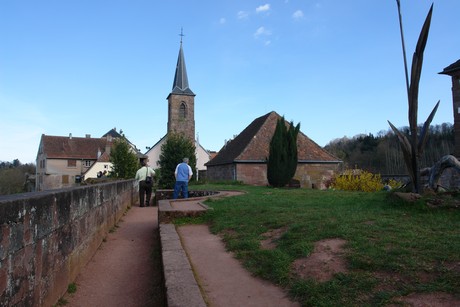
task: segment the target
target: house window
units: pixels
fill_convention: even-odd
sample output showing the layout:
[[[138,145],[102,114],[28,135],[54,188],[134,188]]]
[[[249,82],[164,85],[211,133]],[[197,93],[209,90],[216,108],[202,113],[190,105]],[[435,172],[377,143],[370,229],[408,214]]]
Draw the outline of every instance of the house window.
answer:
[[[91,161],[89,160],[85,160],[84,163],[85,168],[86,167],[90,167],[91,165]]]
[[[68,184],[69,182],[69,175],[62,175],[62,184]]]
[[[179,118],[181,118],[185,119],[187,115],[186,103],[182,102],[179,109]]]
[[[67,167],[76,167],[76,160],[67,160]]]

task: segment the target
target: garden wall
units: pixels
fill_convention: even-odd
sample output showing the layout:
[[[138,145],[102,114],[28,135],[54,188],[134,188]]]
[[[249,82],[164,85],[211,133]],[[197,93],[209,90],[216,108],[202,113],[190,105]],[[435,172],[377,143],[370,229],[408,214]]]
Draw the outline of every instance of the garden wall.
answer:
[[[115,226],[126,210],[137,198],[137,181],[127,180],[87,186],[41,192],[27,193],[0,197],[0,306],[53,306],[66,291],[68,285],[74,281],[79,272],[91,258],[111,228]]]

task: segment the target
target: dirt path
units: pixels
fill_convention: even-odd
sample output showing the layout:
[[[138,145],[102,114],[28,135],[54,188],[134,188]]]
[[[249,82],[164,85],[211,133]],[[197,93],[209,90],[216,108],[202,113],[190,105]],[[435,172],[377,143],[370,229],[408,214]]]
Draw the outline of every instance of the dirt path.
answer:
[[[118,306],[129,307],[164,306],[164,301],[161,276],[161,268],[157,213],[157,207],[147,207],[141,208],[136,206],[131,208],[122,219],[113,233],[109,233],[106,240],[91,260],[76,279],[77,290],[74,294],[64,296],[67,301],[66,307],[114,307]]]

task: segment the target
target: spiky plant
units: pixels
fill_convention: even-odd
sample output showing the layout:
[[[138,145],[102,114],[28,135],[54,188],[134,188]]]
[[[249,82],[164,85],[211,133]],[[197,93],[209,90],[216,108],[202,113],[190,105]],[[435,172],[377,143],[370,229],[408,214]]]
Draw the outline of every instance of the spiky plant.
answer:
[[[417,120],[418,104],[419,84],[421,75],[423,60],[423,54],[427,42],[433,8],[432,4],[426,18],[419,36],[415,51],[413,55],[410,79],[410,84],[409,79],[405,50],[404,39],[401,14],[400,1],[396,0],[398,8],[400,28],[405,68],[406,82],[409,109],[408,113],[410,133],[410,140],[402,133],[388,120],[390,126],[397,136],[400,142],[406,166],[412,181],[412,191],[416,193],[422,192],[420,180],[420,160],[426,141],[430,125],[439,105],[439,100],[425,122],[418,136]]]

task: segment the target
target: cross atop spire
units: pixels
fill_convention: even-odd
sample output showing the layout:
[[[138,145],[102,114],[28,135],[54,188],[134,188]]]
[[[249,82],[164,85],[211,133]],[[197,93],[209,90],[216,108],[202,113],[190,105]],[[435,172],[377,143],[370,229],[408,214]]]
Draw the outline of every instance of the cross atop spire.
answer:
[[[181,45],[182,44],[182,40],[185,35],[183,33],[183,29],[181,26],[181,33],[178,35],[181,36],[180,41]]]

